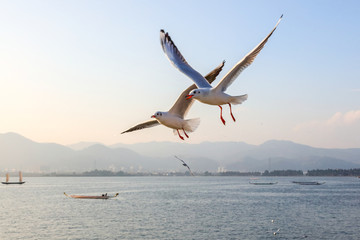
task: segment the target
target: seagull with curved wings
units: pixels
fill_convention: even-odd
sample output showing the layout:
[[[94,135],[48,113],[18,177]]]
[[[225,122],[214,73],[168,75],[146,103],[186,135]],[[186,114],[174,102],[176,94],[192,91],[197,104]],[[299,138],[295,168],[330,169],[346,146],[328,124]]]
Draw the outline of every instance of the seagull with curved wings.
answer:
[[[181,161],[183,166],[187,167],[191,175],[194,176],[194,175],[191,170],[189,166],[188,166],[186,162],[185,164],[185,161],[176,156],[173,156],[176,158]]]
[[[150,117],[155,119],[153,119],[139,124],[121,133],[122,134],[142,129],[156,126],[160,124],[173,129],[175,134],[177,133],[180,139],[184,140],[184,137],[180,134],[179,130],[182,130],[185,136],[189,138],[187,132],[191,132],[195,131],[200,121],[198,118],[185,120],[184,118],[189,110],[192,104],[193,104],[193,100],[190,101],[186,99],[186,96],[191,90],[196,89],[196,85],[194,84],[183,91],[175,103],[172,107],[168,112],[164,112],[158,111]],[[206,81],[210,84],[214,81],[221,71],[224,65],[225,61],[223,61],[220,65],[204,77],[205,81]]]
[[[220,119],[225,126],[225,121],[222,116],[222,109],[221,105],[228,104],[230,108],[230,113],[233,120],[235,123],[235,119],[232,113],[231,104],[240,104],[246,100],[247,100],[247,94],[238,96],[232,96],[225,93],[226,90],[240,74],[240,73],[252,63],[263,48],[270,37],[276,29],[282,18],[282,14],[277,23],[271,32],[252,50],[229,71],[215,87],[212,87],[203,76],[190,66],[180,52],[168,34],[163,30],[160,31],[160,38],[163,51],[171,63],[179,70],[186,75],[196,84],[197,88],[190,91],[191,92],[187,95],[187,99],[195,99],[203,103],[211,105],[218,105],[220,108]]]

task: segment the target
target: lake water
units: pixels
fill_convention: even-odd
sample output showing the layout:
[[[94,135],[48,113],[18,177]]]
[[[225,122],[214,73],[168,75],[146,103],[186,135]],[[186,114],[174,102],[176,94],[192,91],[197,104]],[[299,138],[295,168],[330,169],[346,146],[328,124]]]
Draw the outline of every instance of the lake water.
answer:
[[[343,177],[305,178],[306,181],[325,181],[325,185],[305,186],[290,183],[294,180],[304,180],[304,178],[291,178],[285,177],[261,178],[257,181],[278,181],[277,185],[250,185],[248,177],[95,177],[91,178],[79,177],[28,177],[24,185],[0,186],[0,239],[205,239],[354,239],[360,239],[360,179]],[[66,197],[63,192],[70,194],[97,195],[104,193],[112,194],[121,193],[117,198],[108,200],[74,199]],[[278,233],[273,235],[279,229]]]

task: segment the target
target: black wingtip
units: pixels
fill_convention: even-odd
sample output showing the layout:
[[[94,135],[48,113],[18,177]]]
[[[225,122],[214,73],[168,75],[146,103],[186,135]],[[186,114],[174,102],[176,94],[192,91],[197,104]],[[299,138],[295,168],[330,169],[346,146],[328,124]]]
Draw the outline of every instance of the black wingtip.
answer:
[[[220,67],[220,72],[224,66],[226,62],[224,59]],[[220,73],[219,71],[218,75]]]
[[[283,13],[280,18],[281,19],[283,17]]]

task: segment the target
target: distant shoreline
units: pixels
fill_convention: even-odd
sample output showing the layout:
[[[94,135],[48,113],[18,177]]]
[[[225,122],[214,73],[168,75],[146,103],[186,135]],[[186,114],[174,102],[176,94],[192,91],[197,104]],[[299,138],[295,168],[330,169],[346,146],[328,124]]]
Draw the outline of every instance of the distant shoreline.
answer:
[[[279,170],[259,172],[241,172],[237,171],[211,172],[207,172],[193,173],[197,176],[228,176],[251,177],[356,177],[360,176],[360,168],[353,169],[343,169],[309,170],[305,173],[300,170]],[[65,172],[39,173],[35,173],[23,172],[23,177],[128,177],[151,176],[190,176],[190,172],[144,172],[130,173],[121,171],[117,172],[110,171],[106,170],[92,170],[94,171],[78,172]],[[11,172],[9,176],[15,177],[19,173],[17,172]],[[0,174],[5,176],[5,171]]]

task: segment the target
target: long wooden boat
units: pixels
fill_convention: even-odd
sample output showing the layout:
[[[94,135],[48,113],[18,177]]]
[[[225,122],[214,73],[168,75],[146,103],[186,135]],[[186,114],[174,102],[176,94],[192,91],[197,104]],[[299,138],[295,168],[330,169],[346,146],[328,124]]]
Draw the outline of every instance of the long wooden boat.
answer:
[[[273,185],[278,183],[276,182],[249,182],[250,184],[257,185]]]
[[[24,182],[2,182],[2,184],[10,185],[13,184],[23,184],[26,182],[22,181]]]
[[[321,182],[309,181],[293,181],[293,183],[301,185],[320,185],[325,184],[325,182]]]
[[[119,194],[120,193],[116,193],[116,194],[112,196],[105,194],[103,194],[99,196],[94,196],[78,195],[69,195],[64,192],[64,195],[68,197],[82,199],[105,199],[114,198],[118,196]]]
[[[20,170],[19,175],[19,182],[10,182],[9,179],[9,175],[7,172],[6,177],[6,181],[4,182],[1,183],[3,184],[8,184],[6,185],[13,184],[23,184],[26,182],[22,180],[22,174]]]

